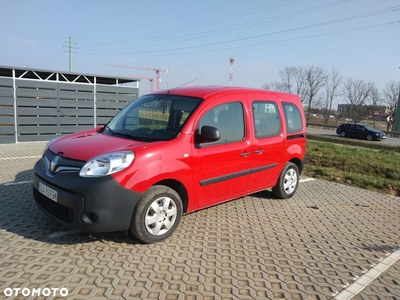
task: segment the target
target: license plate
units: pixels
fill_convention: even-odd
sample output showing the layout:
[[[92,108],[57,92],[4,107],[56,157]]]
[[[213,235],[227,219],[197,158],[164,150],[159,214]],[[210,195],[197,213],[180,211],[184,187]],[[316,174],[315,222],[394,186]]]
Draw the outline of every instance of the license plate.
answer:
[[[39,181],[38,188],[39,192],[47,197],[52,200],[56,202],[57,202],[57,195],[59,193],[55,190],[54,190],[40,182]]]

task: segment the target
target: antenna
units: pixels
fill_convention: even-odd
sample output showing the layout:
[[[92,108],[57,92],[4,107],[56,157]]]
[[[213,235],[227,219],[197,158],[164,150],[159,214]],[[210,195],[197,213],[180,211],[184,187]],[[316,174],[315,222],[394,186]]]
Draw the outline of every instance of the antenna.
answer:
[[[179,88],[185,85],[195,81],[203,77],[204,76],[200,76],[200,77],[194,79],[181,85],[167,91],[169,92],[166,93],[169,93],[174,90]]]

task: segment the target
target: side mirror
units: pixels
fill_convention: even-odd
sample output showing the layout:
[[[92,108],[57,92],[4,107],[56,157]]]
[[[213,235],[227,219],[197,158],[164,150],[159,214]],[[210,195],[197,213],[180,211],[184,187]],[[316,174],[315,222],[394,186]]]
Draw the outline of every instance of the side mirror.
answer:
[[[214,142],[219,140],[220,138],[220,134],[217,128],[210,126],[205,125],[201,127],[200,134],[198,130],[196,132],[196,136],[195,136],[197,144]]]

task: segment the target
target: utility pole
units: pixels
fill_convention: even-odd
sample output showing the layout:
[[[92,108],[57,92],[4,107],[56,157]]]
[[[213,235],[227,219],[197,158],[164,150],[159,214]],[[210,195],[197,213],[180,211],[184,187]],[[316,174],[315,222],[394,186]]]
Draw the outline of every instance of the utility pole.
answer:
[[[73,38],[69,37],[69,72],[72,72],[72,39]]]
[[[400,88],[398,92],[399,92],[397,104],[395,106],[394,113],[394,117],[395,121],[392,128],[394,129],[391,129],[395,132],[400,132]],[[400,134],[396,133],[395,135],[394,133],[394,137],[400,138]]]
[[[72,38],[73,37],[69,37],[68,44],[68,46],[63,46],[64,48],[68,48],[69,56],[69,72],[72,72],[72,53],[77,53],[72,51],[74,50],[72,49],[77,49],[77,47],[73,47]]]
[[[396,108],[394,112],[395,122],[393,126],[393,131],[396,132],[400,132],[400,92],[399,90],[399,94],[397,103]],[[400,134],[397,133],[393,136],[399,138],[400,136]]]

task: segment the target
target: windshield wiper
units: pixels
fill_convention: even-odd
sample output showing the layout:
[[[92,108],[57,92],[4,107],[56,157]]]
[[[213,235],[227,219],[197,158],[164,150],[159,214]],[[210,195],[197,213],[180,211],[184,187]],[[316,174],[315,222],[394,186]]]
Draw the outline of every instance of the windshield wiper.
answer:
[[[141,141],[146,141],[146,138],[140,137],[135,136],[127,133],[115,132],[112,134],[115,136],[120,136],[127,137],[134,140]]]

